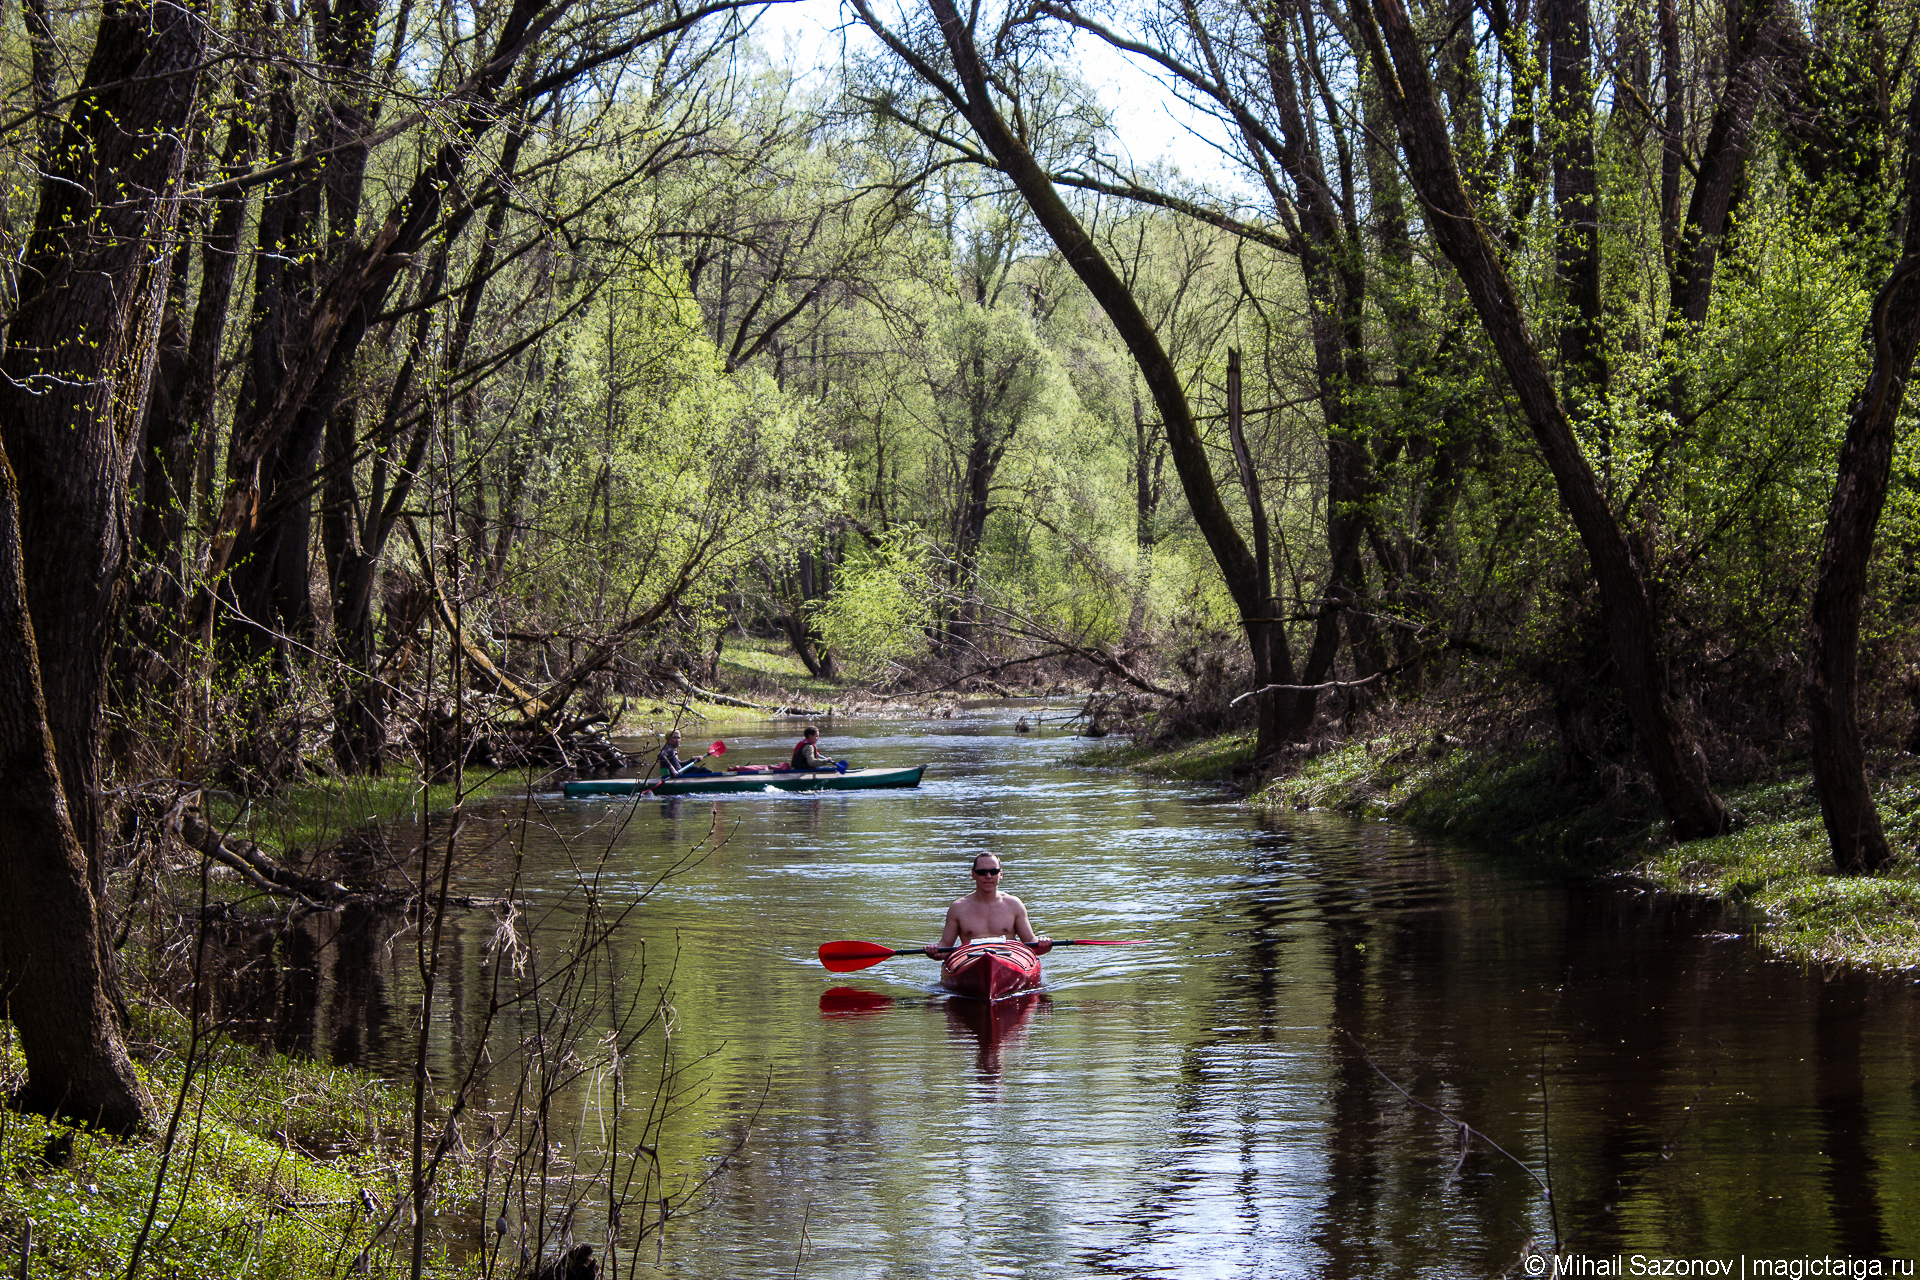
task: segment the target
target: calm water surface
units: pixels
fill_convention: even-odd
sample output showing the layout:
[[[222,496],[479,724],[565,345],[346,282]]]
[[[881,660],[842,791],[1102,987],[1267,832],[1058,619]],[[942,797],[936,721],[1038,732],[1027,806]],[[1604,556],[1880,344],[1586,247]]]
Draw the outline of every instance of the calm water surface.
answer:
[[[542,798],[543,817],[523,828],[489,808],[474,833],[515,836],[540,939],[556,943],[577,923],[583,881],[617,910],[704,842],[704,856],[655,890],[630,921],[623,952],[674,993],[676,1059],[696,1083],[665,1130],[661,1156],[689,1176],[718,1171],[702,1211],[677,1219],[621,1271],[689,1277],[1352,1277],[1513,1275],[1530,1244],[1690,1258],[1913,1255],[1920,1247],[1920,1108],[1912,979],[1811,974],[1760,959],[1718,913],[1613,887],[1564,884],[1486,852],[1319,813],[1257,817],[1218,792],[1063,765],[1080,740],[1012,732],[1018,710],[991,709],[948,721],[832,726],[824,746],[860,765],[927,764],[919,790],[644,802]],[[975,852],[996,852],[1042,933],[1149,940],[1138,946],[1065,948],[1047,957],[1045,994],[989,1010],[938,996],[934,962],[905,956],[850,976],[826,973],[813,956],[821,941],[854,937],[902,947],[932,940]],[[362,957],[346,944],[291,1046],[403,1070],[410,998],[390,954],[369,942]],[[471,1053],[488,996],[477,969],[487,923],[464,921],[449,943],[454,974],[434,1033],[444,1055]],[[729,761],[773,761],[798,734],[776,727],[729,741]],[[611,1132],[600,1094],[578,1101],[586,1142]],[[507,854],[479,864],[504,877]]]

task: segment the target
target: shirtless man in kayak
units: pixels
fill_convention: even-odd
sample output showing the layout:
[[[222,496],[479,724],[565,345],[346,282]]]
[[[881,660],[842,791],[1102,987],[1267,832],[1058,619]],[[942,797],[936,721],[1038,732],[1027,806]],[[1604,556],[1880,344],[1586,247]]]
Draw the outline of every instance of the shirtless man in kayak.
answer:
[[[1051,945],[1049,940],[1036,935],[1030,923],[1027,911],[1020,899],[999,890],[1001,867],[997,855],[984,853],[974,856],[972,870],[974,888],[971,893],[955,901],[948,910],[940,943],[923,949],[928,956],[938,958],[958,945],[984,938],[1010,937],[1028,945],[1038,954],[1046,954]]]

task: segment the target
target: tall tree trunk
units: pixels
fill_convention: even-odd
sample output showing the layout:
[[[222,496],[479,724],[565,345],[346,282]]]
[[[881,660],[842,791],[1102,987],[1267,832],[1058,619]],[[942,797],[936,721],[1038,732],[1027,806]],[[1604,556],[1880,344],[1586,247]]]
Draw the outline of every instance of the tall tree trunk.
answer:
[[[0,773],[7,781],[0,788],[0,1015],[12,1019],[29,1067],[24,1102],[33,1111],[67,1116],[122,1134],[143,1128],[150,1110],[118,1032],[112,996],[113,986],[85,854],[73,828],[54,757],[33,629],[27,609],[15,473],[0,449]]]
[[[1905,180],[1906,227],[1903,257],[1877,295],[1870,323],[1875,356],[1868,380],[1853,405],[1838,461],[1809,621],[1805,681],[1814,782],[1837,870],[1864,873],[1884,867],[1892,856],[1868,783],[1857,711],[1858,643],[1867,575],[1875,532],[1888,489],[1895,428],[1920,341],[1920,153],[1910,149]],[[1909,139],[1920,126],[1920,95],[1914,95],[1908,114]]]
[[[1226,407],[1230,442],[1249,509],[1255,563],[1263,598],[1258,616],[1247,622],[1254,663],[1254,688],[1276,682],[1273,661],[1275,633],[1285,643],[1284,620],[1280,602],[1273,591],[1269,530],[1262,489],[1245,436],[1242,362],[1240,349],[1228,348],[1226,378]],[[1313,694],[1290,690],[1262,697],[1260,719],[1263,737],[1283,723],[1311,723],[1316,699]]]
[[[1715,110],[1686,215],[1675,234],[1670,281],[1669,329],[1683,333],[1682,323],[1697,326],[1705,320],[1709,308],[1717,259],[1744,171],[1748,146],[1765,75],[1776,42],[1779,17],[1770,0],[1728,1],[1736,13],[1735,30],[1729,33],[1729,64],[1726,82]]]
[[[0,363],[0,437],[18,478],[20,531],[28,612],[34,624],[46,710],[70,821],[87,859],[96,896],[104,883],[100,756],[109,646],[120,617],[129,544],[131,458],[148,399],[179,215],[186,129],[197,104],[207,32],[202,13],[188,6],[127,3],[105,8],[72,114],[61,126],[61,143],[41,183],[35,224],[20,274],[20,300]]]
[[[1680,178],[1685,157],[1684,120],[1685,82],[1676,0],[1655,0],[1657,40],[1660,50],[1663,101],[1662,110],[1659,220],[1663,258],[1670,275],[1674,271],[1680,220]]]
[[[195,501],[195,471],[201,459],[210,455],[218,368],[230,308],[247,205],[245,192],[237,189],[217,197],[201,249],[201,282],[183,357],[168,368],[164,388],[159,373],[144,428],[145,490],[140,503],[139,532],[141,552],[150,565],[130,600],[131,644],[116,678],[124,692],[144,683],[149,690],[165,686],[180,657],[178,626],[186,599],[183,539]],[[235,85],[244,104],[231,122],[219,166],[222,173],[236,173],[251,161],[256,144],[251,109],[243,100],[253,79],[243,64]]]
[[[1683,727],[1669,696],[1658,646],[1658,631],[1642,570],[1579,445],[1523,313],[1520,300],[1463,187],[1426,66],[1424,51],[1399,0],[1358,0],[1352,7],[1399,130],[1412,182],[1428,212],[1428,223],[1471,299],[1587,552],[1600,595],[1619,689],[1675,834],[1684,840],[1717,833],[1725,827],[1726,809],[1709,785],[1703,759]]]
[[[1602,339],[1598,189],[1594,158],[1591,57],[1591,23],[1588,0],[1548,0],[1543,12],[1551,67],[1549,81],[1557,271],[1566,312],[1559,329],[1559,354],[1566,385],[1592,395],[1604,394],[1607,375]]]
[[[1330,180],[1295,74],[1296,47],[1304,48],[1310,36],[1295,25],[1306,20],[1295,0],[1273,0],[1263,14],[1265,80],[1276,112],[1279,138],[1273,157],[1295,191],[1300,208],[1301,270],[1306,289],[1315,371],[1315,391],[1325,427],[1327,463],[1326,516],[1327,566],[1315,608],[1319,618],[1297,681],[1309,685],[1323,681],[1337,657],[1343,617],[1359,597],[1354,588],[1366,510],[1375,495],[1370,449],[1356,399],[1371,377],[1364,339],[1365,261],[1358,227],[1342,217],[1348,206]],[[1314,695],[1292,693],[1295,722],[1311,722]],[[1265,540],[1265,529],[1255,530],[1256,544]],[[1277,601],[1266,612],[1279,613]]]
[[[185,6],[125,4],[105,8],[74,109],[46,169],[0,379],[0,451],[6,492],[0,495],[0,764],[9,783],[0,811],[0,951],[10,1015],[21,1031],[33,1103],[125,1132],[142,1126],[148,1111],[114,1025],[114,963],[98,914],[105,860],[99,755],[110,642],[121,602],[130,536],[129,473],[162,326],[186,153],[184,131],[195,110],[208,33],[201,12]]]

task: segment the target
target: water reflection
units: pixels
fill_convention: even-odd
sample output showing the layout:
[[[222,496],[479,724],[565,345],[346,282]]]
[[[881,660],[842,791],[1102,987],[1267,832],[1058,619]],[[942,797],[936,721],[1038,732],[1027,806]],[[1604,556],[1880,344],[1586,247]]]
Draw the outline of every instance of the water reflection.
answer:
[[[894,1005],[894,996],[855,987],[835,986],[822,992],[819,1001],[820,1014],[824,1018],[848,1019],[870,1017],[884,1012]]]
[[[1043,992],[1031,992],[994,1001],[951,997],[943,1001],[950,1036],[957,1040],[973,1042],[976,1049],[974,1064],[976,1079],[984,1083],[997,1084],[1005,1072],[1005,1053],[1016,1048],[1024,1040],[1035,1017],[1049,1007],[1051,998]]]
[[[1269,825],[1211,792],[1060,766],[1061,740],[1012,732],[1011,714],[969,721],[837,727],[865,763],[930,765],[918,791],[584,802],[539,797],[521,836],[514,806],[476,814],[467,874],[476,893],[521,876],[544,955],[577,933],[588,893],[600,911],[632,908],[618,943],[622,988],[671,986],[675,1051],[701,1075],[658,1135],[676,1170],[715,1175],[705,1213],[678,1219],[658,1253],[659,1273],[683,1277],[1455,1276],[1503,1273],[1531,1243],[1555,1239],[1593,1255],[1636,1250],[1683,1257],[1911,1254],[1920,1238],[1920,1100],[1913,986],[1901,979],[1809,974],[1757,959],[1717,910],[1601,886],[1561,884],[1494,856],[1420,839],[1385,825],[1303,813]],[[286,1047],[402,1071],[411,1052],[412,938],[402,923],[337,917],[234,945],[254,958],[241,982],[261,1034]],[[819,942],[840,936],[930,940],[979,849],[998,852],[1043,931],[1063,936],[1152,938],[1144,946],[1066,948],[1049,955],[1046,993],[993,1006],[931,997],[932,963],[905,955],[845,981],[814,962]],[[429,1031],[438,1061],[511,1060],[517,1043],[493,1021],[481,961],[494,922],[469,918],[448,939],[448,992]],[[729,736],[733,751],[785,750],[791,734]],[[553,1115],[604,1117],[572,1093],[554,1099]],[[653,1069],[636,1049],[628,1076]]]

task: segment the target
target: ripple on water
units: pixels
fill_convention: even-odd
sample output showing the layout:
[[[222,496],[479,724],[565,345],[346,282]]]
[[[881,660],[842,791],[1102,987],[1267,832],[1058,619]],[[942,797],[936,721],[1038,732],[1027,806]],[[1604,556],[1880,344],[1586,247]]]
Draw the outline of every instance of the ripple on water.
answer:
[[[557,935],[577,923],[578,867],[596,868],[607,901],[636,896],[707,837],[717,812],[727,838],[643,903],[622,943],[635,967],[645,938],[650,981],[671,982],[677,1049],[704,1081],[669,1118],[660,1147],[682,1171],[713,1177],[708,1208],[671,1226],[660,1273],[683,1277],[1050,1277],[1487,1276],[1501,1273],[1552,1226],[1532,1174],[1551,1170],[1566,1244],[1597,1257],[1625,1248],[1685,1257],[1920,1251],[1920,1217],[1908,1204],[1920,1119],[1911,1088],[1920,1036],[1913,986],[1756,964],[1744,943],[1713,939],[1723,922],[1687,907],[1559,884],[1494,856],[1320,813],[1259,818],[1209,790],[1061,766],[1072,741],[1012,734],[1009,714],[929,724],[828,726],[829,750],[863,763],[925,762],[928,780],[917,791],[736,797],[723,802],[559,803],[524,851],[527,883]],[[995,851],[1041,931],[1064,937],[1146,939],[1140,946],[1063,948],[1046,958],[1046,991],[1025,1004],[987,1011],[940,995],[933,961],[905,955],[848,975],[825,972],[813,952],[835,937],[907,946],[936,935],[946,903],[969,887],[964,855]],[[310,1018],[359,1018],[355,1053],[405,1070],[407,970],[391,949],[365,948],[382,981],[327,989],[380,992],[386,1005],[350,1010],[347,995]],[[484,1019],[486,983],[454,983],[433,1043],[452,1053]],[[791,746],[793,729],[729,737],[737,758],[774,760]],[[1462,1160],[1458,1120],[1500,1143],[1524,1169],[1475,1140]],[[460,962],[482,954],[477,924]],[[646,1077],[642,1045],[627,1078]]]

